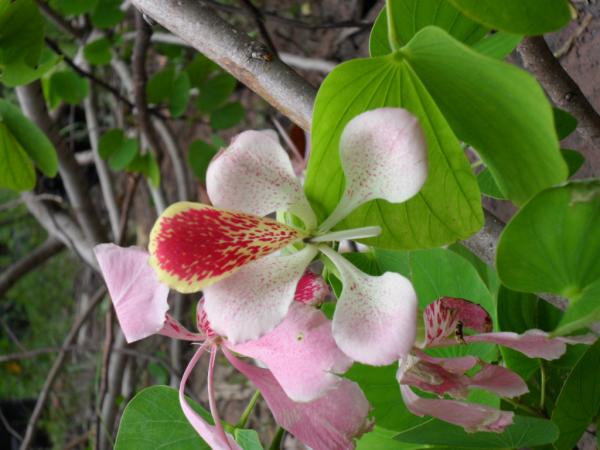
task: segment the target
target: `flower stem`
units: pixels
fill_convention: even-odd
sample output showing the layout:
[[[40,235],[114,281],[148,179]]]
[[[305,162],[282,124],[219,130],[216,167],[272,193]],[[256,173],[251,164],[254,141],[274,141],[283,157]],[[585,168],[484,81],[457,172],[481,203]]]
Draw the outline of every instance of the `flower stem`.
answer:
[[[238,422],[235,427],[238,428],[245,428],[251,414],[257,402],[261,395],[259,390],[256,390],[242,414]]]
[[[399,51],[400,47],[397,32],[394,20],[394,13],[393,4],[394,0],[386,0],[386,13],[387,17],[388,37],[389,45],[393,52]]]
[[[541,384],[540,389],[540,407],[542,411],[545,411],[544,404],[545,404],[546,386],[546,374],[543,363],[540,363]]]
[[[285,431],[283,428],[279,427],[269,447],[269,450],[280,450],[283,438]]]

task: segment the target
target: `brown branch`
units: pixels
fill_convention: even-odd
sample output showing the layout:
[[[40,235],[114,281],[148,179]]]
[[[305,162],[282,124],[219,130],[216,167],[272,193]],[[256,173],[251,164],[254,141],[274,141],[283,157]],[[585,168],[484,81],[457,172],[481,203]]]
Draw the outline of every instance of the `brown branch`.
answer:
[[[517,48],[526,68],[537,78],[551,99],[556,105],[572,114],[578,121],[578,128],[583,138],[587,140],[591,146],[597,147],[600,142],[600,116],[589,102],[578,86],[555,57],[542,36],[526,37]]]
[[[66,356],[68,352],[66,349],[73,345],[82,326],[88,320],[95,308],[101,301],[104,297],[106,291],[103,286],[93,296],[86,310],[77,318],[63,342],[60,352],[54,362],[47,376],[41,391],[37,399],[34,409],[27,425],[24,437],[19,450],[29,450],[33,442],[37,423],[43,411],[51,389],[64,364]]]
[[[305,130],[310,129],[313,102],[316,94],[316,90],[290,68],[278,59],[269,62],[251,59],[251,51],[254,42],[246,34],[235,30],[215,13],[195,0],[132,0],[136,7],[160,24],[189,43],[199,51],[231,73],[243,83]]]
[[[42,264],[52,257],[60,252],[64,249],[64,243],[53,237],[49,237],[44,243],[26,255],[25,257],[6,268],[0,274],[0,298],[22,277]]]
[[[278,56],[277,49],[266,27],[265,23],[265,19],[260,9],[259,9],[253,4],[252,0],[240,0],[240,2],[245,9],[251,14],[255,23],[258,28],[260,34],[265,43],[274,56]]]

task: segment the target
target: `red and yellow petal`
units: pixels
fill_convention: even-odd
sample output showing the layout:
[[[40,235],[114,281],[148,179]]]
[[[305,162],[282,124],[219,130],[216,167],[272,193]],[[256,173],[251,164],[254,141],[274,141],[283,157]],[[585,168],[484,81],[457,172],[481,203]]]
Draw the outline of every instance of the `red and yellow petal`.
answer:
[[[240,212],[224,210],[197,203],[179,202],[166,209],[156,222],[151,232],[149,248],[151,256],[150,263],[157,273],[160,280],[179,292],[187,293],[196,292],[226,277],[241,267],[253,261],[278,250],[307,236],[303,232],[273,220]]]

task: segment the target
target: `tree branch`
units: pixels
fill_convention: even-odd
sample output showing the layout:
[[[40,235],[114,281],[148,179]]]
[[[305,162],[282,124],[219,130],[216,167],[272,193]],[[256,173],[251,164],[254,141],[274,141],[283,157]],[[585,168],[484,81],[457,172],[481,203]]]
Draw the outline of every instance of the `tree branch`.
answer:
[[[160,24],[189,43],[199,51],[231,73],[243,83],[305,130],[310,130],[312,107],[316,93],[315,89],[284,63],[277,59],[271,61],[253,60],[251,52],[254,42],[246,34],[235,30],[212,11],[195,0],[132,0],[136,7]]]
[[[578,86],[554,56],[546,42],[542,36],[526,37],[518,47],[518,52],[522,58],[525,66],[539,81],[551,99],[556,105],[572,114],[578,121],[578,128],[583,138],[587,140],[591,146],[597,147],[600,142],[600,116],[589,102]]]
[[[45,242],[21,259],[10,266],[4,269],[0,275],[0,298],[23,276],[33,270],[64,249],[64,244],[59,240],[53,237],[49,237]]]

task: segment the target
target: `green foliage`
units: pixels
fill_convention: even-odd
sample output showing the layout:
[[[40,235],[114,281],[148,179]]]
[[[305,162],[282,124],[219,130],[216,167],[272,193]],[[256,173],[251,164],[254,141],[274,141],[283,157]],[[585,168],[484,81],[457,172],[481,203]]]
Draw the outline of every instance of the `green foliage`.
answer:
[[[68,69],[57,71],[53,73],[44,85],[44,90],[46,98],[51,108],[56,108],[63,101],[69,104],[75,105],[79,104],[87,97],[89,89],[89,84],[88,80],[79,76],[73,70]]]
[[[196,140],[190,144],[188,154],[188,161],[193,172],[200,180],[204,185],[206,182],[206,172],[209,164],[212,159],[218,152],[218,148],[201,140]]]
[[[135,159],[139,152],[139,148],[137,139],[131,138],[127,138],[122,129],[112,129],[101,136],[99,143],[99,152],[102,158],[106,159],[111,169],[117,171],[126,169]]]
[[[36,179],[33,165],[24,150],[4,123],[0,123],[0,187],[8,188],[17,191],[24,191],[33,189]]]
[[[572,10],[567,0],[503,0],[499,2],[495,0],[448,0],[466,15],[488,27],[514,33],[528,35],[538,35],[553,31],[565,25],[572,17]]]
[[[600,312],[600,297],[598,291],[600,276],[600,235],[597,231],[600,227],[600,182],[596,181],[570,182],[564,186],[549,189],[541,193],[526,205],[510,222],[502,233],[497,252],[497,265],[499,274],[504,284],[512,289],[527,292],[551,292],[567,297],[573,302],[559,326],[559,332],[566,333],[593,321]]]
[[[583,432],[597,417],[600,412],[600,380],[598,376],[598,369],[600,365],[600,339],[593,346],[589,347],[573,368],[563,387],[557,400],[552,415],[552,420],[560,430],[560,436],[554,444],[555,450],[567,450],[574,448]]]
[[[170,66],[158,72],[157,72],[150,78],[146,87],[148,103],[158,104],[170,96],[173,88],[173,84],[175,76],[175,67]]]
[[[224,104],[235,89],[237,82],[231,75],[224,73],[220,73],[206,81],[200,87],[200,94],[197,102],[197,106],[200,111],[210,113]]]
[[[189,76],[184,70],[178,74],[173,66],[169,66],[153,75],[146,86],[148,99],[148,103],[159,104],[165,101],[169,103],[172,117],[177,117],[181,116],[187,108],[191,86]]]
[[[93,11],[97,4],[99,0],[51,0],[50,3],[51,7],[57,10],[62,14],[67,16],[74,15],[79,15],[87,13]]]
[[[96,0],[97,3],[94,10],[91,15],[91,20],[94,26],[101,29],[108,29],[114,27],[122,21],[125,17],[125,12],[121,10],[121,6],[122,0]]]
[[[54,146],[40,129],[21,113],[19,109],[7,101],[0,99],[0,123],[4,124],[14,138],[35,164],[46,176],[53,177],[56,175],[58,168],[58,160]]]
[[[156,158],[150,153],[140,154],[138,153],[132,161],[127,165],[126,170],[129,172],[140,173],[148,179],[154,187],[159,187],[161,179],[160,170]]]
[[[111,45],[107,38],[103,37],[95,40],[87,44],[84,48],[84,55],[86,59],[90,64],[100,66],[109,64],[112,58]]]
[[[185,113],[189,100],[190,90],[191,86],[189,78],[186,72],[182,72],[177,76],[176,76],[173,82],[173,88],[170,101],[170,112],[173,117],[179,117]]]
[[[497,59],[504,59],[513,52],[522,39],[522,36],[505,32],[499,31],[492,34],[488,34],[486,37],[472,45],[472,48],[482,54]]]
[[[554,116],[555,126],[559,141],[564,139],[576,130],[578,123],[576,118],[566,111],[558,108],[553,108],[553,112]]]
[[[14,86],[29,83],[32,70],[37,68],[42,52],[44,37],[45,23],[33,0],[0,0],[0,81],[9,86]]]
[[[420,80],[406,62],[392,56],[353,60],[337,66],[327,77],[318,92],[314,112],[312,135],[312,147],[305,184],[305,191],[320,220],[333,211],[343,191],[344,179],[339,158],[339,139],[344,126],[354,117],[364,111],[385,106],[403,107],[417,116],[424,130],[428,145],[429,177],[419,194],[403,204],[395,205],[379,200],[370,202],[355,211],[336,228],[351,228],[369,225],[381,225],[382,235],[365,242],[378,247],[407,249],[434,247],[465,238],[479,229],[483,222],[479,190],[469,164],[452,131]]]
[[[257,432],[253,430],[241,429],[234,429],[234,437],[237,442],[242,448],[244,450],[263,450],[263,446],[261,445],[259,437]]]
[[[212,73],[218,70],[218,66],[204,55],[197,53],[192,61],[186,66],[185,70],[188,74],[192,86],[200,88]]]
[[[240,123],[244,117],[245,111],[240,102],[231,102],[211,112],[211,127],[216,130],[228,129]]]
[[[210,448],[199,436],[185,417],[181,408],[176,390],[165,386],[154,386],[145,389],[138,393],[128,404],[123,413],[115,444],[115,450],[155,450],[169,448],[176,448],[180,450],[197,450]],[[187,399],[191,406],[204,420],[213,423],[211,415],[194,401]],[[151,422],[152,426],[148,426]]]

